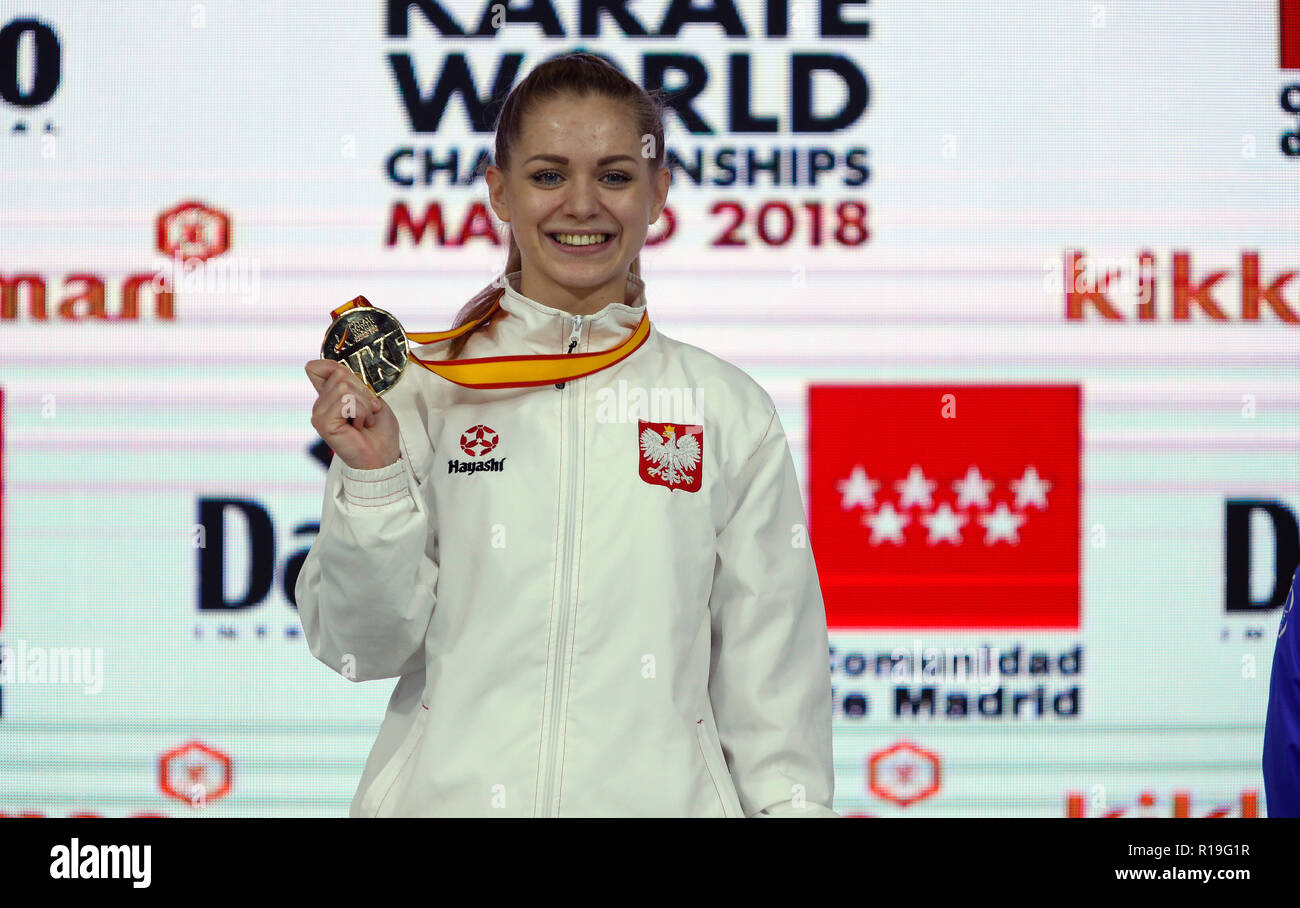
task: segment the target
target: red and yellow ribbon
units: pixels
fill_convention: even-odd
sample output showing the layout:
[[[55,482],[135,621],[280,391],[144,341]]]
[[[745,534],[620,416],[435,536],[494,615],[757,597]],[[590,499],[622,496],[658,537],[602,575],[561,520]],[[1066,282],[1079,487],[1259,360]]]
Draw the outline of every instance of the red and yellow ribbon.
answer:
[[[650,328],[648,313],[643,310],[639,324],[623,342],[607,350],[586,353],[488,357],[452,360],[425,360],[409,352],[409,360],[453,383],[469,388],[490,389],[535,386],[565,382],[592,374],[614,365],[634,353],[647,339]],[[505,290],[500,289],[489,307],[478,319],[453,329],[437,332],[406,332],[408,342],[416,344],[428,344],[455,338],[470,331],[491,318],[500,309],[499,302]],[[332,311],[330,317],[335,318],[354,307],[371,305],[364,297],[359,297]]]

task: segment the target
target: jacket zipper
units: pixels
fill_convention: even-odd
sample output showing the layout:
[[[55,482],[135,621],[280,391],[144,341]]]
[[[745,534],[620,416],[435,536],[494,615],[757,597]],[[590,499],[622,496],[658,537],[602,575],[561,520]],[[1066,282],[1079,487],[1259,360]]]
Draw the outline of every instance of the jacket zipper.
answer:
[[[564,521],[563,543],[565,547],[562,565],[559,624],[556,637],[555,662],[551,695],[550,732],[547,744],[546,772],[543,783],[543,816],[558,816],[558,809],[552,814],[552,792],[556,767],[556,751],[561,710],[560,696],[563,685],[562,669],[566,644],[573,551],[574,520],[576,508],[577,412],[570,392],[564,401],[569,407],[569,429],[566,441],[568,498]],[[567,353],[572,353],[579,341],[582,315],[573,315]],[[556,387],[563,390],[566,382],[559,382]]]
[[[580,333],[580,327],[582,319],[582,315],[574,315],[572,318],[572,328],[569,340],[569,345],[566,353],[572,353],[579,339]],[[562,390],[565,386],[566,382],[562,382],[556,383],[555,387]]]

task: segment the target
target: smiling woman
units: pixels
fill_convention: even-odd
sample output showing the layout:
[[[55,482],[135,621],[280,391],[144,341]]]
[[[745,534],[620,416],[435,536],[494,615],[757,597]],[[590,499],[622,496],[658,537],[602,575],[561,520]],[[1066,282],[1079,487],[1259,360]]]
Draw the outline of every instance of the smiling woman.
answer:
[[[496,122],[495,162],[485,174],[493,210],[509,227],[509,252],[504,275],[522,271],[519,290],[524,296],[573,314],[587,315],[625,294],[628,273],[640,276],[640,253],[650,226],[658,219],[666,203],[671,177],[665,162],[664,98],[658,93],[644,91],[601,57],[577,52],[538,66],[508,95]],[[500,286],[499,279],[484,288],[458,313],[453,328],[477,320],[489,310]],[[491,323],[491,319],[452,341],[448,357],[458,358],[471,334]]]
[[[378,398],[334,361],[307,364],[319,394],[312,421],[333,451],[319,534],[301,567],[294,593],[312,655],[352,680],[400,677],[352,804],[352,816],[542,816],[834,817],[831,694],[825,614],[796,471],[773,398],[746,372],[703,349],[668,338],[650,321],[638,259],[649,228],[664,209],[670,180],[664,161],[662,103],[600,57],[575,53],[541,64],[509,94],[499,117],[495,165],[485,172],[493,209],[511,230],[507,271],[471,302],[452,331],[409,336],[417,369]]]

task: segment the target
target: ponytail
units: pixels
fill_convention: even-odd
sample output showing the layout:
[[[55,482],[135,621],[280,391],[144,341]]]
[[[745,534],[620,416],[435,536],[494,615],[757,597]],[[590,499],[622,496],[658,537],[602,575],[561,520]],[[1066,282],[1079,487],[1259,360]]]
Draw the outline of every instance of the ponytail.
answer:
[[[508,275],[521,268],[521,254],[511,228],[507,225],[509,252],[505,269],[499,276],[479,291],[460,309],[452,325],[453,329],[481,318],[487,311],[498,292],[505,284]],[[451,340],[447,355],[450,360],[459,358],[469,337],[477,331],[489,324],[504,313],[500,313],[492,319]]]

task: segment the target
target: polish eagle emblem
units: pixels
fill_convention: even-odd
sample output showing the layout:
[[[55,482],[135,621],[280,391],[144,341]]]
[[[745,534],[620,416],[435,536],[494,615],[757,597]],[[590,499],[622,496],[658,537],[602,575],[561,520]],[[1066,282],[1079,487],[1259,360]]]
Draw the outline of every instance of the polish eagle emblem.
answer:
[[[656,423],[638,420],[639,436],[639,473],[643,481],[685,491],[696,491],[700,488],[703,454],[703,427],[673,423]]]

